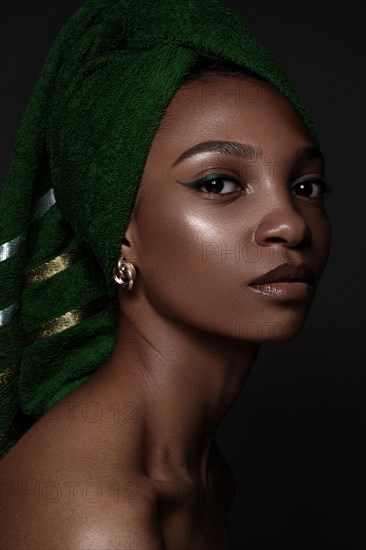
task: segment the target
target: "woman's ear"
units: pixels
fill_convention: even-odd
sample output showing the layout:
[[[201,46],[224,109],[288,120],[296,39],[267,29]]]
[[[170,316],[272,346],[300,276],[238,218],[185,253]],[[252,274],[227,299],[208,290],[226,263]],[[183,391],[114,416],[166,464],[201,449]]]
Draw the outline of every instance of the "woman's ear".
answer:
[[[138,252],[137,243],[137,229],[136,220],[132,217],[131,217],[123,238],[121,248],[121,252],[128,262],[134,264],[138,262],[138,257],[137,250]]]

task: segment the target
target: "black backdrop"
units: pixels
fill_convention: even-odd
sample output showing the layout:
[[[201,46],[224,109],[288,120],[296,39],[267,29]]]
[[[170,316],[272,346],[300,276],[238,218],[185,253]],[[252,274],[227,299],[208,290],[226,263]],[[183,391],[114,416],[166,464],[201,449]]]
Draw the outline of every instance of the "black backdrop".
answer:
[[[315,121],[326,160],[328,178],[336,190],[327,200],[327,209],[333,225],[333,242],[330,258],[303,332],[295,342],[263,346],[242,393],[224,420],[216,438],[233,469],[237,483],[237,498],[229,516],[234,550],[269,550],[275,545],[282,549],[358,550],[364,547],[364,466],[365,462],[363,353],[365,294],[365,169],[365,48],[366,3],[362,1],[296,2],[281,0],[275,2],[220,0],[241,14],[253,33],[257,35],[285,69]],[[10,159],[18,123],[50,47],[61,27],[83,2],[76,0],[15,0],[10,4],[2,3],[0,10],[1,70],[1,138],[0,181],[2,185]]]

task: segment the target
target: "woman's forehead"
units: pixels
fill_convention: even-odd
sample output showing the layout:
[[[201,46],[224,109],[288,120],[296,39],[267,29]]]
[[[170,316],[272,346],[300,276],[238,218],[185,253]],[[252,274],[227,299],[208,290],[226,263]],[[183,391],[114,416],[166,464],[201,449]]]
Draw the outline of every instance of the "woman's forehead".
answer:
[[[275,147],[278,141],[287,136],[287,140],[312,143],[312,139],[306,126],[296,110],[288,100],[272,86],[250,77],[243,76],[214,74],[205,76],[179,88],[169,105],[162,119],[152,147],[156,149],[161,145],[176,152],[181,148],[187,148],[198,141],[215,140],[248,141],[254,144],[261,144],[267,148]]]

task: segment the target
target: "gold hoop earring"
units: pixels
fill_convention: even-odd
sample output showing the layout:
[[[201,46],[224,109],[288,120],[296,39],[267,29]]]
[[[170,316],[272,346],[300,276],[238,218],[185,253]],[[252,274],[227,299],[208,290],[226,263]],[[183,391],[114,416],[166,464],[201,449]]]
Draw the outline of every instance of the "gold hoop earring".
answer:
[[[127,261],[124,255],[121,259],[121,256],[116,264],[118,265],[113,268],[113,277],[116,283],[120,285],[128,290],[132,289],[136,275],[136,270],[133,264]]]

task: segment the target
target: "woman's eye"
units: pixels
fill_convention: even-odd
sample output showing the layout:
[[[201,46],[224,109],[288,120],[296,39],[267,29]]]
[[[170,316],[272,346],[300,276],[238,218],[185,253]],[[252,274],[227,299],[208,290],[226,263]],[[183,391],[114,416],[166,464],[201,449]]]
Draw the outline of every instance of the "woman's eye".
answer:
[[[179,182],[186,186],[195,188],[196,189],[202,189],[204,194],[215,195],[226,195],[237,192],[243,189],[243,184],[236,178],[234,176],[221,174],[222,175],[210,175],[200,179],[193,182]]]
[[[323,199],[325,194],[330,194],[333,190],[333,186],[321,178],[311,177],[296,182],[291,189],[295,189],[295,193],[301,196],[315,200]]]
[[[205,182],[198,186],[205,191],[204,192],[210,193],[221,194],[226,194],[231,193],[237,191],[241,188],[238,183],[223,176],[219,176],[221,177],[216,177]]]

